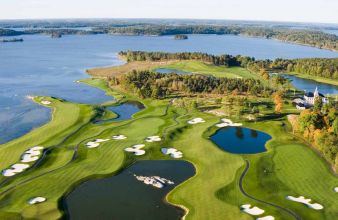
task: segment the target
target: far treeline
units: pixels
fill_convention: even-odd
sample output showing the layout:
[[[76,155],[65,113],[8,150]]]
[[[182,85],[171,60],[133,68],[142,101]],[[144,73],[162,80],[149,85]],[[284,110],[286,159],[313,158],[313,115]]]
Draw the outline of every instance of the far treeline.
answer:
[[[320,31],[315,30],[297,29],[274,27],[273,28],[267,27],[260,27],[240,25],[175,25],[153,24],[148,24],[128,24],[102,25],[94,27],[92,30],[79,30],[66,28],[62,29],[48,28],[50,29],[33,29],[21,31],[9,31],[5,29],[0,29],[0,36],[12,36],[26,34],[50,34],[52,33],[61,35],[72,34],[109,34],[132,35],[154,35],[158,36],[165,35],[174,35],[197,34],[240,35],[273,39],[320,48],[338,51],[338,36]]]
[[[295,59],[287,59],[265,60],[255,60],[255,58],[244,56],[221,55],[217,56],[204,53],[183,52],[179,53],[151,52],[137,51],[122,51],[118,54],[125,58],[128,62],[135,61],[154,61],[177,60],[197,60],[216,65],[220,65],[230,67],[240,66],[254,72],[258,72],[264,69],[268,71],[280,71],[295,72],[311,76],[317,76],[331,79],[338,80],[338,58],[317,58]]]
[[[205,25],[182,25],[178,26],[162,25],[156,25],[139,25],[123,27],[115,27],[106,29],[107,32],[113,34],[136,35],[167,35],[190,34],[212,34],[225,35],[229,34],[236,35],[242,35],[256,37],[270,38],[292,43],[307,45],[314,47],[338,51],[338,36],[319,31],[300,29],[278,28],[253,27],[237,26],[227,26]]]

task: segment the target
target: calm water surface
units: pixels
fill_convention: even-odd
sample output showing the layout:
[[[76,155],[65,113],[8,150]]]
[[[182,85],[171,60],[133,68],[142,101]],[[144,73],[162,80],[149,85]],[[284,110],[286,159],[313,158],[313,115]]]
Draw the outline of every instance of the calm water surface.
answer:
[[[225,127],[227,128],[222,128],[218,130],[215,134],[210,137],[210,140],[216,144],[220,148],[228,152],[238,154],[253,154],[262,152],[266,151],[265,145],[267,141],[271,139],[271,136],[265,133],[251,129],[242,127]]]
[[[330,51],[264,39],[225,35],[195,35],[189,36],[189,40],[183,41],[175,41],[172,36],[155,37],[143,36],[111,36],[107,35],[65,36],[59,39],[53,39],[48,36],[40,35],[26,35],[23,43],[0,43],[0,144],[20,136],[48,121],[50,117],[50,110],[35,104],[25,99],[25,95],[44,95],[60,97],[71,101],[85,103],[99,103],[113,99],[104,95],[103,91],[73,82],[79,79],[88,77],[84,72],[86,68],[101,66],[116,65],[123,64],[116,56],[119,51],[126,50],[165,51],[169,52],[190,51],[205,52],[215,54],[230,54],[235,55],[239,54],[261,58],[268,58],[273,59],[278,57],[285,58],[318,57],[338,57],[338,53]]]
[[[117,114],[117,117],[112,119],[100,120],[99,120],[94,123],[99,124],[107,122],[116,121],[126,120],[132,118],[132,114],[133,115],[138,112],[145,108],[143,104],[139,102],[135,101],[129,101],[125,102],[120,105],[108,107],[105,109],[111,111]]]
[[[140,161],[128,168],[118,175],[107,178],[89,181],[82,184],[78,187],[66,197],[65,201],[70,219],[75,220],[97,219],[104,220],[118,219],[129,220],[142,219],[153,220],[166,219],[170,220],[181,219],[184,213],[183,211],[164,202],[165,195],[176,186],[191,177],[195,174],[195,170],[192,164],[184,161]],[[142,182],[137,181],[133,174],[147,176],[152,176],[156,175],[174,181],[175,185],[168,185],[161,189],[155,188]]]

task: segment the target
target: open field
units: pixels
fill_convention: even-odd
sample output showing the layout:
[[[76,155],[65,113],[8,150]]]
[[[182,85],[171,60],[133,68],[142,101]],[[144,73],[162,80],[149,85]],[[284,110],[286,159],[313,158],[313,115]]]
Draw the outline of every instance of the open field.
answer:
[[[252,73],[244,68],[240,67],[229,67],[229,68],[222,66],[216,66],[211,64],[207,64],[203,62],[199,61],[182,61],[171,64],[162,66],[160,67],[162,68],[168,68],[180,70],[193,73],[204,74],[210,74],[217,77],[238,78],[251,78],[260,79],[259,75]]]
[[[95,105],[83,105],[45,97],[37,97],[35,101],[49,100],[53,109],[53,118],[50,122],[20,138],[0,146],[0,156],[4,159],[0,163],[2,169],[18,162],[22,153],[32,146],[41,145],[48,149],[37,165],[19,175],[10,178],[0,177],[0,219],[11,219],[31,218],[36,219],[57,219],[63,216],[62,200],[72,189],[85,180],[110,176],[137,160],[166,160],[171,159],[160,152],[160,147],[173,147],[183,152],[183,159],[192,162],[196,169],[196,175],[177,187],[167,195],[168,202],[188,209],[186,219],[253,219],[253,217],[241,211],[239,206],[248,203],[264,209],[266,215],[272,215],[279,219],[294,219],[288,214],[273,206],[247,197],[240,191],[239,180],[245,166],[245,160],[249,160],[250,166],[243,180],[243,187],[246,192],[256,199],[269,202],[288,209],[305,219],[334,219],[338,214],[338,194],[333,192],[333,187],[338,186],[338,178],[332,175],[327,164],[308,147],[291,135],[288,126],[284,128],[280,125],[286,121],[283,115],[267,120],[248,122],[243,118],[230,115],[237,121],[243,122],[245,127],[263,131],[271,135],[272,139],[267,144],[267,152],[252,155],[230,154],[220,149],[207,138],[216,131],[215,124],[219,122],[221,117],[201,112],[197,109],[173,105],[169,99],[157,100],[147,99],[143,100],[120,91],[112,91],[102,79],[88,79],[81,82],[103,89],[107,94],[117,97],[116,101]],[[136,100],[142,102],[146,108],[134,115],[131,119],[100,124],[90,123],[94,118],[100,116],[97,109],[103,106],[120,103],[127,100]],[[159,135],[163,137],[163,142],[146,144],[146,154],[139,157],[124,152],[124,148],[136,144],[145,143],[144,138],[152,135]],[[287,195],[298,196],[303,195],[323,205],[324,210],[314,211],[303,205],[285,199]],[[108,141],[101,144],[98,148],[90,149],[85,146],[86,143],[98,138],[109,138],[117,134],[125,134],[128,138],[122,141]],[[47,197],[47,202],[32,206],[27,204],[27,200],[35,196]],[[186,121],[197,117],[202,118],[207,122],[189,126]],[[260,110],[263,115],[273,114],[273,109],[265,107]],[[194,63],[186,63],[187,68],[197,68],[206,64]],[[216,68],[214,74],[222,74],[223,69]],[[191,98],[192,101],[203,98]],[[111,114],[102,117],[115,116]],[[290,109],[284,109],[287,113]]]

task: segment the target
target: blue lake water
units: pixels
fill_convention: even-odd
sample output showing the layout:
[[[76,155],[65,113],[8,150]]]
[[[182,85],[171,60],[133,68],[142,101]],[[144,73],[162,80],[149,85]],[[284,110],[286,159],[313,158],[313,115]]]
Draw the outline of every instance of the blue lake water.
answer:
[[[227,35],[191,35],[187,41],[176,41],[170,36],[155,37],[145,36],[111,36],[107,35],[65,36],[59,39],[53,39],[48,36],[40,35],[21,36],[25,42],[15,43],[0,43],[0,144],[22,135],[48,121],[50,117],[50,110],[35,104],[25,99],[25,95],[44,95],[60,97],[71,101],[85,103],[99,103],[110,100],[102,91],[82,84],[74,83],[77,79],[89,77],[84,73],[85,69],[92,67],[123,64],[117,57],[117,53],[122,50],[138,50],[175,52],[190,51],[205,52],[215,54],[230,54],[235,55],[240,54],[260,58],[268,58],[273,59],[278,57],[285,58],[320,57],[338,57],[338,53],[299,45],[289,44],[273,40]]]
[[[210,140],[216,144],[220,148],[228,152],[238,154],[253,154],[262,152],[266,151],[265,145],[267,141],[271,139],[271,136],[265,133],[251,129],[242,127],[225,127],[227,128],[222,128],[216,131],[216,133],[210,136]]]
[[[283,74],[283,76],[284,76],[290,80],[291,82],[297,89],[306,91],[307,92],[314,92],[316,87],[318,87],[319,92],[325,95],[328,94],[338,94],[338,86],[322,83],[307,79],[300,78],[292,75]]]
[[[99,124],[113,121],[117,121],[126,120],[131,118],[133,117],[131,116],[145,108],[144,107],[144,105],[142,103],[135,101],[128,101],[126,102],[121,104],[121,105],[106,107],[106,111],[107,110],[111,111],[117,114],[117,117],[112,119],[100,120],[99,120],[94,123]]]

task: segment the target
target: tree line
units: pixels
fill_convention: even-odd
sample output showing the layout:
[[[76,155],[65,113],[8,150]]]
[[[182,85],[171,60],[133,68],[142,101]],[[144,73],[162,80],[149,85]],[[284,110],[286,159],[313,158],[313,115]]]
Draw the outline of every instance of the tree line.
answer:
[[[211,76],[195,74],[190,75],[180,75],[175,73],[165,74],[148,71],[137,71],[135,70],[129,73],[116,77],[109,78],[112,85],[118,85],[131,92],[138,95],[142,98],[164,98],[168,96],[175,95],[200,94],[203,93],[224,94],[229,93],[258,95],[267,92],[271,92],[266,88],[265,88],[259,80],[251,79],[242,79],[222,78]]]
[[[283,28],[251,27],[234,25],[230,26],[212,25],[171,25],[149,24],[142,24],[144,25],[139,25],[107,28],[108,33],[114,34],[133,35],[155,35],[159,36],[164,35],[191,34],[212,34],[225,35],[229,34],[236,35],[242,35],[275,39],[287,42],[312,46],[314,47],[334,50],[338,50],[338,36],[320,31],[315,30],[297,29]]]
[[[216,65],[220,65],[229,67],[238,66],[248,69],[253,72],[259,72],[263,69],[269,71],[280,71],[295,72],[307,75],[324,77],[330,79],[338,79],[338,58],[315,58],[295,59],[255,60],[255,58],[246,56],[219,55],[219,56],[207,54],[208,53],[188,52],[171,53],[161,52],[130,51],[122,51],[118,54],[125,58],[128,62],[137,61],[154,61],[177,60],[196,60]]]

